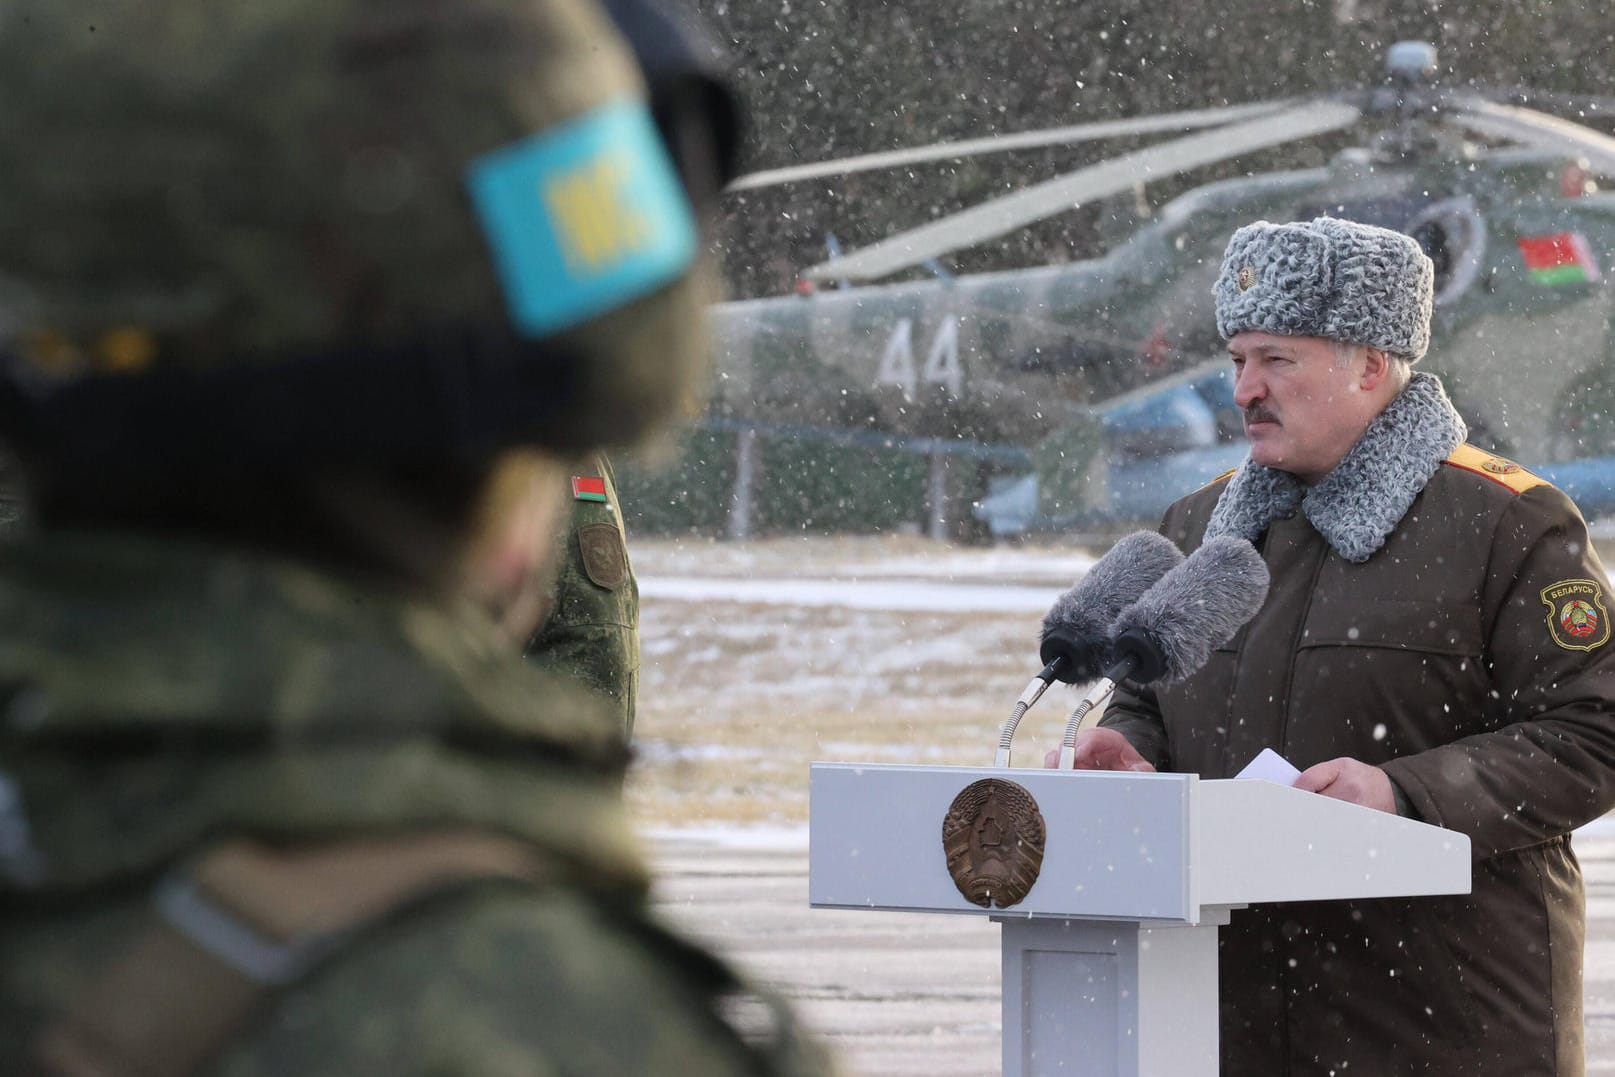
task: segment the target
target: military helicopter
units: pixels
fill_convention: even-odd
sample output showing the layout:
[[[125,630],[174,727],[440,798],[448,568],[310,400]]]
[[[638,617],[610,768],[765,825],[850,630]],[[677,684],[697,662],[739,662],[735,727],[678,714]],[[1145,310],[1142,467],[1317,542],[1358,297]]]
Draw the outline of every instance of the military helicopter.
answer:
[[[794,295],[719,304],[714,313],[719,377],[714,414],[742,423],[778,424],[809,433],[855,430],[997,450],[1020,446],[1023,474],[998,483],[976,509],[996,534],[1153,518],[1169,501],[1244,459],[1242,429],[1213,316],[1211,289],[1228,235],[1250,220],[1302,220],[1326,214],[1399,229],[1415,237],[1435,261],[1437,290],[1432,348],[1421,366],[1442,376],[1478,443],[1536,469],[1579,499],[1588,515],[1615,509],[1615,295],[1604,276],[1615,258],[1615,195],[1600,192],[1594,177],[1615,175],[1615,138],[1528,104],[1588,116],[1615,115],[1615,99],[1445,88],[1436,81],[1436,49],[1425,42],[1402,42],[1389,49],[1385,84],[1323,96],[1160,115],[871,155],[744,176],[733,187],[748,189],[1005,150],[1171,131],[1190,132],[1059,176],[808,267]],[[889,283],[882,279],[1137,185],[1296,141],[1367,129],[1371,137],[1319,168],[1262,172],[1197,187],[1168,203],[1104,257],[1060,265]]]

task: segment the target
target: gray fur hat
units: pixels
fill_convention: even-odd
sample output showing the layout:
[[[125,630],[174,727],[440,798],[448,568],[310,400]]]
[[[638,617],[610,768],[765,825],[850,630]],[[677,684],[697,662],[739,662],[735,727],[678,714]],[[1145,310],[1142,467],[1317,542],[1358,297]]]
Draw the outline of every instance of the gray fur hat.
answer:
[[[1322,216],[1307,223],[1275,224],[1263,220],[1238,229],[1230,240],[1214,290],[1218,331],[1225,340],[1249,329],[1284,335],[1314,336],[1376,347],[1412,362],[1422,358],[1429,344],[1433,289],[1433,264],[1411,237],[1393,230]]]

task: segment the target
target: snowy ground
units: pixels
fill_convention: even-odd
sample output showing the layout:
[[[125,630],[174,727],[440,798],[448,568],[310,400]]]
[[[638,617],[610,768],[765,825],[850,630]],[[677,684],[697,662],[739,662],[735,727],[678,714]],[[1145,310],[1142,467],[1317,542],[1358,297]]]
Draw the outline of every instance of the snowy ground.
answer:
[[[642,589],[642,667],[636,738],[640,759],[629,789],[631,801],[648,825],[801,824],[806,818],[807,766],[813,760],[984,764],[992,761],[998,726],[1037,667],[1036,638],[1042,613],[1093,561],[1084,551],[1029,548],[971,551],[939,550],[921,539],[777,540],[740,546],[696,541],[636,543],[633,554]],[[1057,743],[1074,694],[1065,689],[1048,697],[1023,723],[1017,745]]]

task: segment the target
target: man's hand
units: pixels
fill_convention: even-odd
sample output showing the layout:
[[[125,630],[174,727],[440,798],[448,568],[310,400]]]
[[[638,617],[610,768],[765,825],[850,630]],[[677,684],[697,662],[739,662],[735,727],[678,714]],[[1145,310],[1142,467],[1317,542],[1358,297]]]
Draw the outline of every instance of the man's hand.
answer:
[[[1155,767],[1141,755],[1122,734],[1111,729],[1098,727],[1078,733],[1075,749],[1074,769],[1153,772]],[[1059,768],[1060,749],[1051,749],[1045,756],[1045,768]]]
[[[1293,787],[1306,791],[1316,792],[1326,796],[1395,814],[1396,808],[1391,780],[1379,767],[1367,764],[1350,757],[1341,757],[1320,763],[1302,772],[1295,782]]]

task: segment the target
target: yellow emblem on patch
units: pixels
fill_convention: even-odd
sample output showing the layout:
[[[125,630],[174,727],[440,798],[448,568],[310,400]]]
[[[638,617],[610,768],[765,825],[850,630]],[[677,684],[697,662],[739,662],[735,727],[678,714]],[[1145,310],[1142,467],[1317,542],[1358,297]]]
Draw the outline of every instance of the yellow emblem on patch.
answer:
[[[1547,618],[1550,634],[1555,644],[1566,650],[1592,651],[1610,639],[1609,616],[1603,600],[1601,585],[1596,581],[1584,579],[1571,579],[1557,582],[1541,591],[1540,596],[1548,611]]]
[[[1240,291],[1246,291],[1254,285],[1256,280],[1255,269],[1251,266],[1247,265],[1240,268],[1237,274],[1237,285]]]
[[[1513,474],[1524,470],[1519,464],[1499,458],[1484,461],[1480,466],[1487,472],[1498,475]]]

